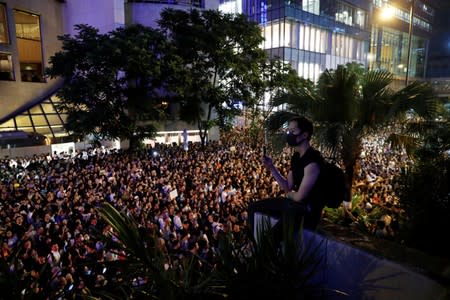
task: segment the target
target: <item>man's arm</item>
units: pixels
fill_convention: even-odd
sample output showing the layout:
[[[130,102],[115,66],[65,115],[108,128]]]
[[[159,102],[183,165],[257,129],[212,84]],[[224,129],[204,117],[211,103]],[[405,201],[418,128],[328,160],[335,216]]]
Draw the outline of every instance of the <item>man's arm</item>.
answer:
[[[265,166],[269,169],[272,175],[275,179],[279,185],[281,189],[285,191],[285,193],[287,193],[292,190],[293,186],[293,178],[292,171],[289,171],[287,178],[282,175],[276,167],[275,167],[271,158],[267,156],[263,156],[263,162]]]
[[[314,162],[308,164],[304,169],[304,176],[301,182],[299,189],[296,191],[291,191],[287,193],[286,197],[295,201],[299,202],[306,198],[309,194],[318,179],[320,172],[320,168],[318,163]]]

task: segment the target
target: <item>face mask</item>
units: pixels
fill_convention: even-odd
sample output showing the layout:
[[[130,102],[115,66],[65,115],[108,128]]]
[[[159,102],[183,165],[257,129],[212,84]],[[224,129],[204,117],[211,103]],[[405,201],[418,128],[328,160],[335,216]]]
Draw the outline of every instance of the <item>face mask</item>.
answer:
[[[297,137],[301,135],[301,134],[296,135],[291,133],[287,133],[289,134],[286,134],[286,142],[287,142],[289,146],[294,147],[299,145],[304,140],[299,140],[301,141],[297,142]]]

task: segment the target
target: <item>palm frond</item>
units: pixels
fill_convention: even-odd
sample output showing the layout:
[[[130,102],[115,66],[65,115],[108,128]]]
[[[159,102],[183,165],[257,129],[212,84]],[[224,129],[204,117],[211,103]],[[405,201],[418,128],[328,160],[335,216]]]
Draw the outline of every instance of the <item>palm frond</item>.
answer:
[[[405,149],[406,152],[409,157],[413,157],[414,156],[414,152],[418,147],[420,144],[419,138],[409,135],[394,133],[387,138],[387,142],[391,145],[392,148],[397,149]]]
[[[19,294],[22,292],[19,287],[19,284],[23,275],[24,277],[24,270],[19,267],[20,261],[18,255],[18,251],[8,256],[2,256],[0,260],[0,287],[2,291],[1,299],[19,299],[24,297]],[[30,286],[25,291],[26,295],[33,293]],[[18,245],[20,246],[21,241]]]
[[[271,106],[275,107],[283,105],[287,105],[290,109],[291,110],[297,112],[302,112],[307,111],[310,106],[310,105],[307,98],[297,92],[295,93],[280,93],[274,96],[271,101]]]
[[[280,129],[288,120],[295,116],[298,116],[295,113],[287,111],[278,111],[270,115],[266,121],[265,127],[270,131],[276,131]]]
[[[320,96],[316,98],[321,100],[314,103],[313,110],[314,119],[319,122],[323,122],[323,121],[332,123],[337,122],[349,122],[354,119],[357,105],[359,98],[357,95],[358,91],[358,78],[355,73],[348,70],[343,66],[338,66],[337,70],[325,71],[321,76],[317,85],[317,92]]]
[[[318,101],[315,91],[315,86],[309,79],[299,78],[298,82],[298,86],[293,87],[286,91],[280,92],[275,95],[272,100],[271,105],[274,106],[287,105],[291,111],[300,114],[304,114],[310,112],[312,107],[313,103]]]
[[[138,227],[139,227],[135,220],[130,217],[120,213],[113,206],[106,202],[98,210],[101,217],[113,228],[117,238],[126,248],[127,252],[149,266],[152,266],[153,259],[150,255],[149,250],[154,242],[154,241],[142,236],[139,232]],[[157,269],[153,270],[157,272]]]
[[[377,71],[371,71],[367,72],[363,78],[361,83],[362,89],[363,99],[372,99],[376,98],[385,92],[386,89],[389,89],[389,85],[393,82],[393,74],[389,72],[385,71],[375,70]]]
[[[342,144],[342,137],[345,131],[345,125],[341,123],[321,123],[316,126],[315,135],[314,133],[315,139],[320,145],[320,149],[330,157],[334,159],[339,156],[339,152]]]
[[[197,256],[173,257],[164,251],[157,236],[153,236],[141,232],[137,223],[130,217],[116,210],[112,205],[105,203],[99,210],[101,217],[114,228],[115,235],[126,254],[125,260],[111,261],[104,263],[112,270],[120,270],[120,282],[115,286],[113,291],[101,291],[103,296],[118,295],[122,300],[126,296],[132,298],[179,299],[185,297],[189,299],[202,299],[209,296],[216,295],[220,299],[225,298],[221,281],[210,273],[213,267],[207,267],[203,270],[198,266],[209,264]],[[116,244],[107,243],[108,247],[116,248]]]
[[[388,112],[391,106],[390,101],[391,92],[389,85],[393,80],[393,76],[391,73],[384,71],[371,71],[366,73],[362,80],[362,96],[359,105],[359,114],[358,119],[360,123],[373,129],[385,122],[388,115]]]
[[[393,104],[390,111],[390,115],[394,116],[410,111],[425,119],[431,119],[435,117],[439,111],[439,102],[433,93],[431,86],[427,83],[417,81],[412,83],[406,87],[398,91],[392,95],[392,100]]]
[[[407,134],[412,135],[418,136],[420,135],[424,136],[430,134],[434,132],[442,125],[446,124],[448,123],[444,121],[434,120],[415,120],[413,119],[406,123],[404,127]]]

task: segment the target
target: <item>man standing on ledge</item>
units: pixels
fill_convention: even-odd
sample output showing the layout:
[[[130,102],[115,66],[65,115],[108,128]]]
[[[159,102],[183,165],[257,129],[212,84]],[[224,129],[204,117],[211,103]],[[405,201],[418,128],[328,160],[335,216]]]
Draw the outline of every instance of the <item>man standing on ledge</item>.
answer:
[[[286,134],[286,141],[288,145],[294,148],[294,153],[291,158],[291,167],[286,179],[274,165],[272,159],[267,156],[263,155],[263,163],[270,171],[281,188],[285,192],[286,198],[275,198],[263,199],[250,204],[249,209],[249,221],[254,233],[255,213],[261,213],[279,219],[274,228],[274,233],[277,239],[281,241],[282,233],[282,222],[284,217],[294,218],[295,230],[299,229],[302,217],[304,218],[304,228],[315,230],[320,220],[322,212],[324,206],[319,197],[319,177],[323,159],[319,151],[315,150],[310,144],[310,140],[313,133],[313,127],[311,121],[303,117],[295,117],[288,122],[288,126]]]

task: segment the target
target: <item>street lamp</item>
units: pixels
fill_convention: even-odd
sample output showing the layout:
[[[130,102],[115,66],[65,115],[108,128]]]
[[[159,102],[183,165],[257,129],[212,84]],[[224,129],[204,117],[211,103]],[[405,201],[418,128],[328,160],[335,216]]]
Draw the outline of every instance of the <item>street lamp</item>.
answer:
[[[406,69],[405,84],[405,88],[408,84],[409,76],[410,63],[411,59],[411,48],[412,40],[413,22],[414,10],[415,4],[415,0],[410,0],[410,12],[408,38],[408,43],[407,62]]]
[[[409,20],[408,41],[406,68],[405,82],[405,86],[407,86],[409,82],[409,75],[411,60],[412,35],[413,29],[414,10],[415,4],[415,0],[409,0],[410,4]],[[394,10],[392,6],[387,6],[382,9],[380,17],[384,20],[387,20],[391,18],[394,14]]]

